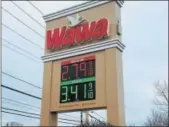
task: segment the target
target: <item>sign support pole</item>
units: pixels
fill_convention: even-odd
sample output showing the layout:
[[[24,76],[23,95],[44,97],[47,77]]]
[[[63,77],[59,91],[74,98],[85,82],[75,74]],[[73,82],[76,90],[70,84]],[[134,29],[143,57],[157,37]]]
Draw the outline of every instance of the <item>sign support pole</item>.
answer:
[[[52,113],[50,110],[51,102],[50,97],[51,99],[51,88],[52,84],[51,86],[52,80],[51,82],[52,76],[52,68],[53,70],[52,64],[53,66],[52,60],[51,62],[45,63],[44,66],[44,71],[43,90],[42,102],[41,113],[41,126],[56,126],[57,124],[57,115],[58,117],[57,113]]]
[[[83,111],[81,111],[81,125],[83,125]]]
[[[85,111],[85,115],[86,119],[85,117],[85,121],[88,125],[89,121],[89,111],[87,110]]]
[[[109,123],[115,126],[125,126],[124,111],[124,100],[123,95],[124,97],[123,87],[122,64],[122,54],[118,49],[112,48],[113,49],[108,49],[105,51],[106,61],[106,92],[107,110],[107,119]],[[115,96],[117,97],[113,99],[110,97]],[[112,77],[116,77],[117,78],[112,78]],[[116,71],[111,71],[114,70]]]

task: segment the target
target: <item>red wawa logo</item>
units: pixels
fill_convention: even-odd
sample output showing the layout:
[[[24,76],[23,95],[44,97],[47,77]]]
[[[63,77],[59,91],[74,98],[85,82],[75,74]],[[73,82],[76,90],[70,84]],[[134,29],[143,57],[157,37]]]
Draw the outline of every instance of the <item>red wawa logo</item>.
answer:
[[[108,35],[108,20],[105,18],[101,19],[97,21],[94,21],[89,24],[89,23],[80,24],[80,25],[78,24],[70,28],[68,28],[65,26],[61,28],[61,32],[59,28],[57,28],[52,31],[53,30],[48,30],[46,34],[47,37],[46,42],[47,40],[46,45],[47,49],[50,49],[54,47],[56,48],[60,48],[62,45],[62,47],[66,45],[77,43],[79,43],[83,41],[89,41],[93,39],[100,39]]]

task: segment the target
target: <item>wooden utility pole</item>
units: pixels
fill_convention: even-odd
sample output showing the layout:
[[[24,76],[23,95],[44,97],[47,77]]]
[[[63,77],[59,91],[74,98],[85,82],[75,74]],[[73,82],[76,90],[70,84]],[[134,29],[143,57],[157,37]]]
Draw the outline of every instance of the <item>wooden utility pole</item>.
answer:
[[[85,121],[88,125],[89,121],[89,111],[87,109],[85,112]]]
[[[83,125],[83,111],[81,111],[81,125]]]

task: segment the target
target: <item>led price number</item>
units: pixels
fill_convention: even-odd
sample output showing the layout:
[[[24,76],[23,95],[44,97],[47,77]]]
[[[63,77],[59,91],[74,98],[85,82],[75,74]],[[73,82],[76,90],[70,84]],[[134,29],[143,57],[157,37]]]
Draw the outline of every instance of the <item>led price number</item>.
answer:
[[[91,77],[95,75],[95,60],[91,60],[93,61],[87,61],[71,64],[67,65],[63,65],[61,68],[61,81],[73,80],[76,79],[88,77]]]
[[[62,65],[61,68],[61,79],[60,96],[60,103],[64,103],[68,102],[79,101],[90,100],[95,99],[95,59],[91,59],[93,60],[88,60],[71,64]]]
[[[60,103],[71,102],[76,101],[80,101],[91,100],[95,99],[95,82],[90,82],[86,83],[76,84],[64,86],[61,87],[61,94]]]

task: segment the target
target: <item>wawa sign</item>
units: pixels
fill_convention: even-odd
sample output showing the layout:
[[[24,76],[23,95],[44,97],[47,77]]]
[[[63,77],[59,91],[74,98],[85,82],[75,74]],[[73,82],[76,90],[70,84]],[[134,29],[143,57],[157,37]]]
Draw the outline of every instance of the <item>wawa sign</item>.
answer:
[[[67,45],[70,45],[85,42],[90,41],[94,39],[100,39],[104,37],[108,36],[108,20],[105,18],[103,18],[97,21],[92,21],[91,23],[87,22],[81,17],[78,15],[75,16],[77,17],[69,16],[67,17],[69,21],[69,23],[68,27],[65,26],[60,29],[61,28],[56,28],[53,30],[48,30],[46,34],[46,48],[48,49],[59,48],[63,47]]]

